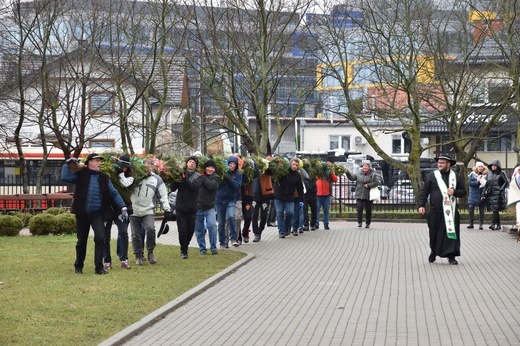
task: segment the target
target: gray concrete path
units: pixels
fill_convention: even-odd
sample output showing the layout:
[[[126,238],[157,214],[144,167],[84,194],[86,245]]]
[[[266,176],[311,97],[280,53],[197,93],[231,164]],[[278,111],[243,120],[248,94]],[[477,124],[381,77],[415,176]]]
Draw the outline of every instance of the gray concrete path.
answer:
[[[360,228],[353,222],[336,221],[331,223],[331,230],[310,231],[297,237],[278,238],[276,228],[267,228],[260,243],[243,244],[237,250],[250,254],[245,263],[218,275],[199,287],[105,341],[102,345],[122,344],[127,345],[520,345],[520,245],[512,235],[499,231],[462,229],[459,266],[448,265],[447,260],[438,258],[434,264],[428,264],[428,238],[426,224],[374,223],[370,229]],[[170,222],[171,232],[158,241],[165,244],[177,244],[176,223]],[[197,246],[195,238],[190,245]]]

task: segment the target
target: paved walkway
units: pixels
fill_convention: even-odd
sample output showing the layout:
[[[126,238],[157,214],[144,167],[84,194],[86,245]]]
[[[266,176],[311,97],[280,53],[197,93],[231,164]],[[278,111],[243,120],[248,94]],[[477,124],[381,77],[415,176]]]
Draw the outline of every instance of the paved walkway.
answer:
[[[356,223],[336,221],[331,223],[331,231],[307,232],[303,235],[278,240],[276,228],[267,228],[260,243],[244,244],[237,249],[251,255],[233,268],[220,274],[105,341],[102,345],[122,344],[127,345],[520,345],[520,245],[513,236],[505,232],[485,230],[462,230],[462,248],[458,266],[448,265],[447,260],[438,258],[434,264],[428,264],[428,240],[426,224],[374,223],[370,229],[358,228]],[[170,222],[171,232],[159,239],[161,243],[177,244],[176,223]]]

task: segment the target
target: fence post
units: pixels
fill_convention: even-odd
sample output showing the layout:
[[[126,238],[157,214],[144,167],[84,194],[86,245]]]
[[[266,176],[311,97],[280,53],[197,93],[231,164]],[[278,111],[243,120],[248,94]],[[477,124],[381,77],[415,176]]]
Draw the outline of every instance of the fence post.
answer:
[[[51,180],[52,176],[51,173],[48,173],[48,193],[52,193],[51,188]]]

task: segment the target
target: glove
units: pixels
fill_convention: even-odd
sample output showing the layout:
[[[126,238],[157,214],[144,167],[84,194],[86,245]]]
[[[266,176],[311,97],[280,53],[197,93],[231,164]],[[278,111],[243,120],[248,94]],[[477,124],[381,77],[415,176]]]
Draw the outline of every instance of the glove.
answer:
[[[68,159],[64,162],[68,163],[72,162],[79,163],[80,161],[79,159],[75,157],[72,157]]]
[[[169,220],[173,219],[172,218],[172,213],[169,211],[165,211],[164,214],[164,219]]]
[[[299,204],[300,208],[304,206],[304,203],[303,202],[299,202]]]
[[[121,214],[119,216],[120,221],[123,222],[128,220],[129,219],[129,215],[126,207],[121,210]]]

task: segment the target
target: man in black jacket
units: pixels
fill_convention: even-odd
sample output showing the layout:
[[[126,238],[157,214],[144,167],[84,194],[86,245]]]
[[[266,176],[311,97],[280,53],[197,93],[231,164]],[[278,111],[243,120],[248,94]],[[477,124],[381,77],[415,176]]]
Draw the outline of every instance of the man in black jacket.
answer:
[[[186,168],[184,171],[182,181],[173,184],[172,191],[178,190],[176,200],[176,210],[179,239],[181,250],[181,259],[188,259],[188,247],[194,233],[199,189],[202,183],[201,175],[196,170],[198,164],[198,160],[196,156],[191,156],[186,159]]]
[[[205,175],[201,176],[201,184],[198,197],[195,227],[195,235],[199,246],[199,250],[202,255],[207,253],[205,238],[205,231],[207,228],[209,237],[211,253],[214,255],[218,253],[217,246],[217,229],[215,203],[217,190],[222,183],[222,181],[219,176],[215,173],[216,165],[213,160],[208,160],[205,164]]]
[[[280,179],[275,186],[275,193],[274,202],[276,207],[279,238],[285,238],[290,232],[294,210],[295,193],[297,193],[298,199],[298,203],[303,202],[303,190],[302,177],[298,171],[299,165],[299,158],[293,158],[290,163],[290,168],[287,175]]]
[[[61,179],[70,183],[76,184],[71,212],[76,216],[77,239],[76,250],[76,260],[74,264],[76,274],[83,274],[83,270],[89,232],[91,225],[94,232],[95,254],[94,253],[95,274],[108,274],[103,265],[104,241],[104,223],[112,218],[113,208],[120,212],[120,218],[123,220],[128,220],[128,214],[126,205],[120,195],[112,184],[108,175],[100,171],[102,157],[92,152],[87,158],[84,166],[82,166],[77,158],[71,158],[66,161],[62,168],[61,175]],[[72,166],[77,170],[71,171]]]

